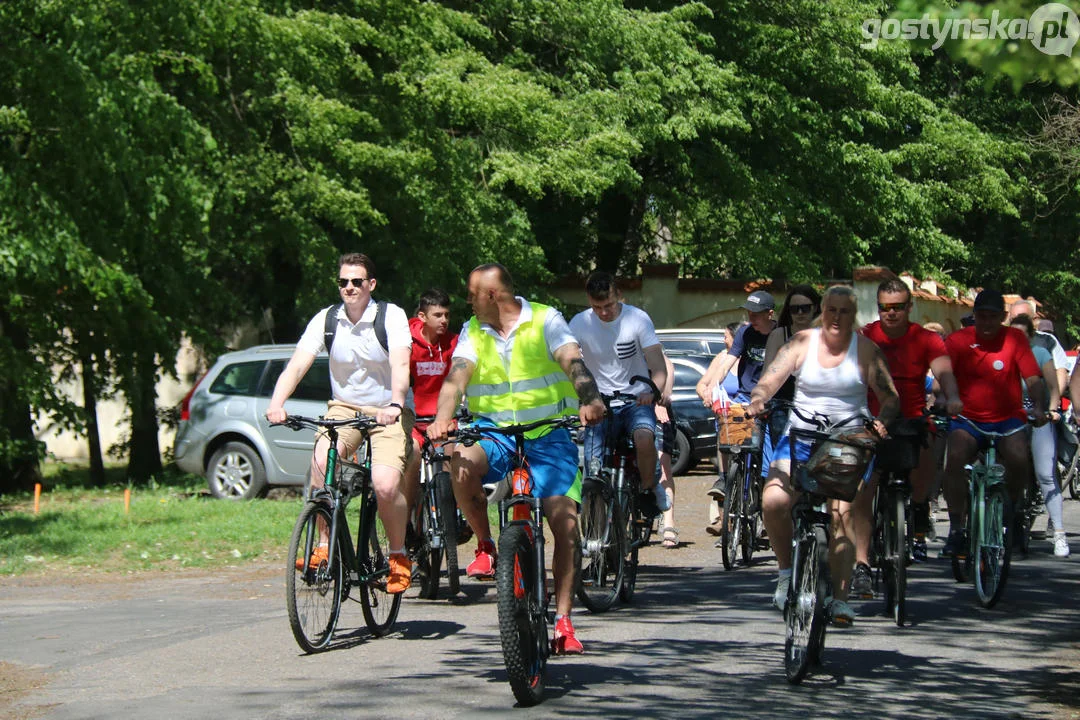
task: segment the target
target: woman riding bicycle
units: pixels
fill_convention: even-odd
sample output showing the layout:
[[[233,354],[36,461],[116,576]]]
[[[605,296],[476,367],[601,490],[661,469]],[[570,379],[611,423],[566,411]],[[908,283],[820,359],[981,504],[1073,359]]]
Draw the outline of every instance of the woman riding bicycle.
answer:
[[[854,291],[847,286],[832,286],[826,292],[822,301],[821,327],[800,332],[779,350],[775,358],[764,371],[751,396],[749,414],[754,417],[764,412],[766,403],[792,374],[797,377],[793,412],[784,434],[777,443],[762,498],[763,519],[781,572],[773,600],[778,609],[783,609],[791,575],[793,525],[791,515],[795,494],[790,478],[789,432],[792,427],[818,430],[798,415],[820,417],[830,425],[863,416],[868,417],[867,388],[873,389],[882,409],[874,424],[875,431],[883,438],[886,434],[885,426],[899,413],[899,399],[888,372],[883,354],[875,344],[854,332],[857,303]],[[850,520],[850,503],[834,500],[829,502],[833,520],[830,566],[835,594],[829,610],[835,624],[845,626],[853,622],[855,614],[846,602],[854,551]],[[797,458],[808,459],[810,449],[799,442],[796,447]]]

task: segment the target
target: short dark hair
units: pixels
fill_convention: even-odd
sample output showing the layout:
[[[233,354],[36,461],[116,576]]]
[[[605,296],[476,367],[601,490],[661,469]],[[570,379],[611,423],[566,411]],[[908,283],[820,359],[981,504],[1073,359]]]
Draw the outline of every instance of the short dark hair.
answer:
[[[427,312],[430,307],[450,307],[450,296],[444,291],[437,288],[430,288],[422,293],[419,299],[417,312]]]
[[[342,255],[339,259],[339,271],[342,266],[349,265],[356,265],[363,266],[367,273],[367,277],[369,280],[376,277],[375,264],[369,257],[361,253],[348,253]]]
[[[618,293],[618,289],[616,281],[613,275],[605,271],[594,271],[588,278],[586,282],[586,292],[589,298],[601,301],[608,299],[609,297]]]
[[[484,273],[493,270],[497,270],[497,278],[504,291],[511,293],[515,292],[512,278],[507,268],[503,265],[499,263],[486,263],[480,265],[473,269],[472,273]]]
[[[1024,314],[1019,314],[1010,321],[1010,326],[1022,326],[1025,333],[1029,338],[1034,337],[1035,329],[1031,316]]]
[[[912,298],[911,289],[901,280],[897,278],[891,278],[883,281],[878,285],[877,294],[888,293],[904,293],[907,297],[907,301],[910,302]]]

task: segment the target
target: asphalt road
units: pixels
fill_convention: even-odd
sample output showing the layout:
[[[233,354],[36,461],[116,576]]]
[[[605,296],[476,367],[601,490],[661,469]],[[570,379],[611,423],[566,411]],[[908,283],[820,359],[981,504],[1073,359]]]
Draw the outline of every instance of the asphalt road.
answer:
[[[855,605],[861,615],[852,629],[829,631],[823,667],[798,687],[787,684],[782,669],[783,625],[769,601],[776,576],[770,553],[760,553],[752,566],[725,572],[712,538],[704,533],[704,492],[713,479],[703,472],[679,480],[682,546],[674,551],[653,546],[644,551],[636,601],[600,616],[576,611],[575,624],[587,654],[550,661],[546,702],[534,709],[517,709],[505,679],[497,631],[494,587],[463,580],[463,593],[453,600],[419,601],[409,592],[393,635],[375,640],[365,630],[359,604],[346,605],[332,650],[308,657],[299,652],[288,628],[281,571],[275,568],[227,568],[216,574],[183,574],[101,579],[0,579],[0,718],[213,718],[497,717],[698,717],[722,715],[733,718],[864,717],[1080,718],[1080,501],[1066,501],[1066,519],[1075,555],[1064,562],[1053,557],[1047,542],[1035,538],[1031,556],[1015,562],[1003,600],[994,610],[979,609],[971,586],[955,584],[944,560],[912,567],[909,588],[909,626],[900,630],[882,614],[880,600]]]

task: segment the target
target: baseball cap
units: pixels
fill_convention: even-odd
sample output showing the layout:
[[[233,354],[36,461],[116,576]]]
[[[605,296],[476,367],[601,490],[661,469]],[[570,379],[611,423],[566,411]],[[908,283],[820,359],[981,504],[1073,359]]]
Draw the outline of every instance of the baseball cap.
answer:
[[[984,289],[977,294],[974,303],[973,310],[990,310],[1000,312],[1004,312],[1005,309],[1004,298],[1001,292],[991,289]]]
[[[774,309],[775,303],[773,296],[767,292],[763,291],[755,291],[748,296],[747,299],[740,307],[749,311],[758,312]]]

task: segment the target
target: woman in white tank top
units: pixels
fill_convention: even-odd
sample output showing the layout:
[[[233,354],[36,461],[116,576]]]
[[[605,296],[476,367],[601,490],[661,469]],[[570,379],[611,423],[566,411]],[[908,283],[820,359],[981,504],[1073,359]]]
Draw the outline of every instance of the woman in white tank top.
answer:
[[[853,289],[845,286],[833,286],[825,292],[822,302],[821,327],[800,332],[779,350],[775,358],[765,369],[751,396],[749,413],[753,416],[763,413],[765,404],[791,374],[797,377],[794,404],[803,413],[820,412],[837,423],[859,412],[867,413],[867,390],[872,389],[882,407],[875,424],[878,434],[885,436],[885,425],[898,415],[899,400],[881,350],[871,341],[854,332],[857,303]],[[781,609],[790,582],[793,528],[791,513],[795,492],[790,481],[789,437],[786,433],[776,445],[762,497],[763,518],[781,572],[773,602]],[[830,611],[836,625],[850,625],[855,615],[846,602],[854,558],[853,533],[850,522],[850,503],[832,500],[833,536],[830,548],[830,565],[835,596]],[[808,427],[793,412],[788,427]]]

